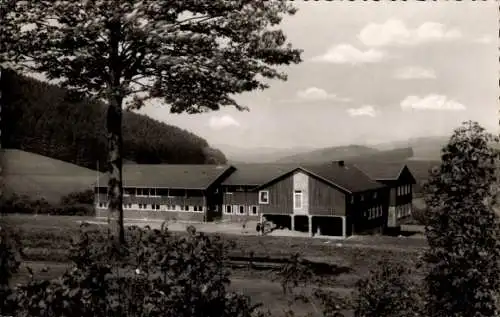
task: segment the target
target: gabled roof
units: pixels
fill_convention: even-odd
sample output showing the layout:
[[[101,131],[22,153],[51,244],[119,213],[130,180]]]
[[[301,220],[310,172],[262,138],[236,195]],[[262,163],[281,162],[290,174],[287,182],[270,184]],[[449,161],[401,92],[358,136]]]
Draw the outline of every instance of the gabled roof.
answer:
[[[163,164],[124,164],[122,169],[123,187],[146,187],[153,186],[157,188],[186,189],[206,189],[233,167],[229,165],[195,165]],[[106,175],[99,180],[100,186],[107,186],[108,176]]]
[[[400,176],[403,171],[407,166],[400,162],[357,162],[354,164],[371,178],[375,180],[397,180]]]
[[[236,169],[227,179],[222,182],[222,185],[231,186],[259,186],[272,180],[277,177],[298,167],[298,164],[276,164],[256,163],[252,164],[248,163],[249,164],[235,164],[234,166]]]
[[[341,166],[335,162],[330,163],[316,164],[303,164],[293,169],[283,173],[277,177],[258,187],[263,188],[297,171],[301,171],[311,176],[321,180],[333,186],[346,193],[352,193],[378,189],[385,187],[386,186],[373,180],[354,165],[345,163]]]

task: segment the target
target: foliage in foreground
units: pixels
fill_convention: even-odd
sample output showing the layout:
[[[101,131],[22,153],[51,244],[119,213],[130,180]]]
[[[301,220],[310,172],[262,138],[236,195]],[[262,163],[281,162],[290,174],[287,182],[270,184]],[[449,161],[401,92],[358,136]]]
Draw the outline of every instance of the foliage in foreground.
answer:
[[[414,271],[399,264],[395,264],[388,261],[380,261],[371,272],[369,276],[358,281],[354,298],[355,317],[398,317],[421,316],[422,308],[422,300],[421,285],[412,278]]]
[[[428,209],[425,233],[430,247],[424,256],[430,271],[426,280],[428,292],[427,316],[465,316],[470,317],[497,316],[499,311],[498,302],[500,286],[500,220],[494,209],[498,188],[498,159],[499,153],[491,144],[499,141],[474,122],[464,122],[462,127],[455,130],[447,145],[442,149],[442,164],[431,173],[429,181],[425,188]]]
[[[73,244],[72,255],[74,267],[59,279],[40,281],[33,279],[27,284],[14,288],[2,313],[17,316],[167,316],[177,317],[206,316],[232,316],[237,317],[266,316],[257,305],[252,304],[248,297],[228,291],[229,273],[226,267],[227,251],[231,247],[216,237],[211,238],[195,231],[192,227],[188,229],[188,234],[180,239],[171,239],[170,233],[166,229],[156,230],[135,228],[129,228],[126,254],[119,254],[108,240],[109,236],[95,231],[88,233],[84,229],[80,238]]]

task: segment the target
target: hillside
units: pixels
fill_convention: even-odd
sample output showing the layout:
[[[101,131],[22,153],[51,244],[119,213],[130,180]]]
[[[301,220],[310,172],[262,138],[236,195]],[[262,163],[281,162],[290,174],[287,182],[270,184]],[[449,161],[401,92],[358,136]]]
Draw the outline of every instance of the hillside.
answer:
[[[106,165],[105,109],[102,104],[79,98],[56,86],[45,83],[29,77],[20,76],[10,71],[3,71],[0,84],[2,88],[2,112],[1,129],[2,147],[20,149],[96,170],[98,160],[101,171]],[[225,163],[226,159],[223,153],[210,147],[207,141],[187,131],[132,112],[124,112],[123,122],[124,159],[140,163],[181,163],[186,164]]]
[[[349,161],[353,161],[364,160],[380,162],[398,162],[405,161],[412,158],[414,156],[414,152],[412,148],[400,148],[396,149],[383,151],[379,151],[374,153],[363,155],[354,156],[349,158],[348,157]]]
[[[43,197],[50,202],[57,203],[61,197],[70,193],[90,189],[97,179],[98,175],[96,171],[65,162],[40,155],[19,150],[12,149],[8,150],[4,149],[0,151],[0,163],[2,167],[2,171],[3,189],[7,195],[14,193],[21,195],[27,195],[35,199]]]
[[[429,137],[425,137],[413,138],[403,141],[397,141],[374,145],[372,146],[380,150],[390,150],[398,148],[407,147],[412,147],[414,154],[414,159],[425,160],[439,160],[442,147],[447,144],[450,136],[431,136]]]
[[[222,144],[215,146],[219,149],[222,150],[229,162],[252,163],[267,163],[274,162],[284,157],[286,157],[312,151],[315,148],[305,147],[279,148],[269,147],[242,147]]]
[[[350,145],[348,146],[341,146],[325,148],[297,154],[289,156],[284,157],[275,161],[278,163],[318,163],[327,162],[333,160],[345,159],[354,157],[370,155],[380,152],[373,148],[368,147],[359,145]]]

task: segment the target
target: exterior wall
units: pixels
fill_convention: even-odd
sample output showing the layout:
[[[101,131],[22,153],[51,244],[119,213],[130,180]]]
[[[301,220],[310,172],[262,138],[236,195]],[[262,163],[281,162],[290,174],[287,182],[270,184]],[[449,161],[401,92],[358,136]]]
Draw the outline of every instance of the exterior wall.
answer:
[[[258,203],[258,192],[251,192],[246,190],[244,191],[239,191],[230,193],[224,192],[223,196],[222,207],[222,219],[226,221],[233,222],[240,222],[245,220],[259,220],[259,215],[260,207]],[[234,206],[244,206],[245,213],[240,215],[239,210],[235,210]],[[253,206],[257,206],[257,214],[253,215],[249,209]],[[227,205],[231,205],[233,210],[231,214],[228,214],[226,207]]]
[[[124,218],[135,219],[153,219],[170,220],[193,221],[207,221],[207,198],[199,192],[195,197],[193,193],[187,197],[169,197],[165,196],[151,197],[144,197],[133,195],[123,196],[124,212]],[[99,192],[96,196],[97,217],[107,217],[107,209],[99,207],[99,203],[107,204],[107,195]],[[146,204],[150,208],[146,209],[139,208],[139,204]],[[160,210],[153,210],[151,205],[160,205]],[[189,210],[184,210],[185,206],[189,206]],[[195,206],[197,210],[194,210]]]
[[[408,171],[404,170],[399,179],[391,181],[383,181],[383,183],[390,187],[390,195],[389,210],[387,222],[387,227],[394,228],[399,227],[402,219],[410,216],[411,214],[413,198],[413,191],[414,187],[413,180],[411,175]]]
[[[260,212],[262,214],[276,214],[289,215],[293,214],[293,187],[294,189],[293,175],[291,175],[274,183],[261,190],[267,190],[269,193],[269,204],[259,204]]]
[[[346,220],[347,226],[346,230],[347,235],[375,232],[383,232],[387,226],[388,222],[389,205],[390,197],[390,188],[386,187],[373,191],[368,191],[354,194],[355,197],[354,202],[348,205],[348,214]],[[361,195],[363,195],[363,199],[361,199]]]
[[[198,222],[203,222],[206,215],[202,212],[171,211],[160,211],[146,210],[132,209],[124,210],[124,219],[142,219],[165,220],[189,221]],[[97,208],[96,217],[107,217],[109,212],[105,209]]]
[[[309,197],[309,182],[311,178],[306,174],[302,172],[296,172],[293,176],[293,184],[292,201],[295,195],[295,191],[302,191],[302,208],[296,208],[293,205],[293,214],[300,215],[305,215],[309,214],[309,204],[310,206]]]
[[[309,178],[309,211],[311,215],[322,216],[346,216],[346,195],[330,185],[320,180],[313,178]]]
[[[184,205],[195,206],[202,206],[206,209],[206,198],[202,196],[198,197],[168,197],[164,196],[156,197],[140,197],[133,195],[128,196],[123,196],[123,204],[150,204],[169,205],[186,206]],[[98,194],[98,202],[107,202],[107,198],[105,194]]]

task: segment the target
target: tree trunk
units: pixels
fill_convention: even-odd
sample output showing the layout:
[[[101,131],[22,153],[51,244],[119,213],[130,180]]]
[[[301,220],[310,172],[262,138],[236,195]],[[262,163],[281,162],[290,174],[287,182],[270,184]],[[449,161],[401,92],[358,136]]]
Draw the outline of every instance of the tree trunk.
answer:
[[[108,152],[108,173],[109,177],[108,190],[108,222],[111,227],[112,234],[121,246],[125,243],[123,212],[123,199],[122,176],[122,104],[123,98],[115,93],[111,95],[107,111],[107,130]]]

